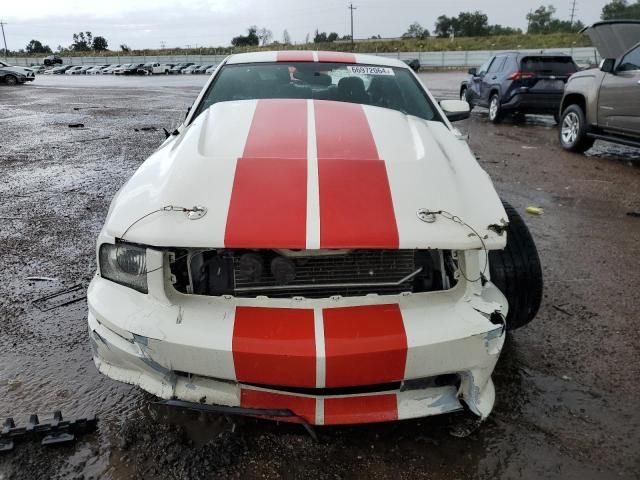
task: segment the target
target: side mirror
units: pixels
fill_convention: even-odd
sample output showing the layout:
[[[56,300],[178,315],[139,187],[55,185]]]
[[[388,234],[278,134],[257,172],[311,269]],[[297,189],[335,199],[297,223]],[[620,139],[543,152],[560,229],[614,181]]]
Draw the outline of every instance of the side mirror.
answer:
[[[475,68],[471,68],[468,70],[468,74],[473,75],[471,76],[476,76],[477,74],[477,69]]]
[[[469,118],[470,114],[470,109],[469,105],[466,101],[458,100],[443,100],[439,102],[439,103],[447,118],[451,122],[463,120]]]
[[[615,63],[615,59],[613,58],[606,58],[604,59],[603,59],[600,65],[600,70],[606,73],[614,73]]]

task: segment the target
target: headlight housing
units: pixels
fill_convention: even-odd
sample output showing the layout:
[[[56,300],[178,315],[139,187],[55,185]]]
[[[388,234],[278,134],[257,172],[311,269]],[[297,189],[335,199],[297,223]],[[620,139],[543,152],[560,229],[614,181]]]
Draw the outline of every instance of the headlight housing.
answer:
[[[142,293],[148,293],[146,262],[146,248],[124,243],[108,244],[106,243],[101,245],[99,252],[99,257],[100,273],[102,277],[122,285],[136,290]]]

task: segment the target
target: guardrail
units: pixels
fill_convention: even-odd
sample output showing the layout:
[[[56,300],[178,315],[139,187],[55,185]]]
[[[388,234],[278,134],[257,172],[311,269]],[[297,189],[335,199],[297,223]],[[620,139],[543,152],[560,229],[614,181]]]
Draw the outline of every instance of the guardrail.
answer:
[[[390,52],[380,53],[370,52],[374,55],[397,58],[403,60],[413,59],[417,58],[424,68],[463,68],[480,66],[493,55],[502,52],[515,51],[511,50],[454,51],[430,52]],[[161,63],[178,63],[191,62],[202,65],[218,63],[224,59],[226,55],[167,55],[163,56],[103,56],[81,57],[62,57],[64,65],[88,65],[111,64],[144,63],[156,62]],[[549,53],[555,53],[571,55],[577,63],[583,65],[596,64],[601,60],[594,47],[570,48],[534,49],[517,49],[524,53],[539,53],[543,51]],[[36,64],[40,60],[32,57],[10,57],[9,63],[26,66]]]

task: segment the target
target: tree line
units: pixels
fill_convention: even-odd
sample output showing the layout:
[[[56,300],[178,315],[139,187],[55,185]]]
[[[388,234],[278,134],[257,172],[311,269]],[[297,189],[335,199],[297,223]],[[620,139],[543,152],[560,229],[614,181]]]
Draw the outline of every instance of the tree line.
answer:
[[[489,23],[488,16],[481,11],[477,10],[473,12],[461,12],[456,16],[441,15],[437,19],[433,33],[437,37],[478,37],[500,35],[523,34],[521,29]],[[528,34],[570,33],[579,31],[585,26],[580,20],[574,21],[562,20],[556,17],[556,8],[552,5],[542,5],[526,15]],[[238,47],[276,45],[292,45],[291,36],[285,28],[281,41],[274,39],[273,32],[267,28],[253,25],[248,28],[246,35],[239,35],[231,39],[231,46]],[[66,48],[59,45],[56,51],[61,52],[68,50],[76,52],[101,52],[109,50],[107,38],[100,36],[94,36],[89,30],[72,34],[72,43]],[[602,8],[601,20],[622,19],[640,19],[640,0],[612,0]],[[322,32],[316,29],[312,40],[307,33],[304,43],[329,43],[341,40],[351,40],[349,35],[340,36],[337,32]],[[402,38],[428,38],[432,33],[416,21],[409,26],[406,32],[402,34]],[[25,49],[15,53],[42,54],[52,54],[52,49],[38,40],[34,39],[27,44]],[[125,44],[121,44],[118,49],[128,53],[131,49]],[[380,35],[374,35],[370,39],[381,39]]]

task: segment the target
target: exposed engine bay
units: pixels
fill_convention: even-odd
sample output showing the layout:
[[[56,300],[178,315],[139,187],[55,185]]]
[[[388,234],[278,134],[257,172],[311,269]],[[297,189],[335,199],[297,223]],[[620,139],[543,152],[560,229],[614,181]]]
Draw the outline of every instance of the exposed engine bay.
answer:
[[[249,297],[264,296],[276,298],[302,297],[309,298],[324,298],[336,295],[345,296],[360,296],[370,294],[390,295],[405,292],[424,292],[446,290],[457,284],[458,266],[455,252],[439,250],[293,250],[284,249],[272,250],[215,249],[205,250],[190,249],[172,251],[171,272],[175,278],[174,287],[181,293],[213,296],[230,295],[238,297]]]

